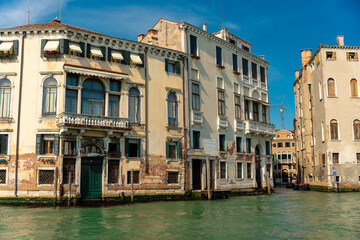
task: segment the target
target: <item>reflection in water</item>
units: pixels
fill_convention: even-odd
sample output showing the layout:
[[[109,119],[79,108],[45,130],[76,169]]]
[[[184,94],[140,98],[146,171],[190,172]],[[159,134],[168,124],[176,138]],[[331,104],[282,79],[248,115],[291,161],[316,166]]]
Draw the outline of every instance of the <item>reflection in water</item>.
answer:
[[[14,238],[41,239],[67,239],[71,238],[92,239],[104,238],[109,239],[215,239],[336,239],[360,239],[359,223],[360,219],[360,211],[358,207],[359,193],[326,193],[277,190],[277,193],[270,196],[233,197],[227,200],[207,201],[159,202],[112,207],[96,208],[79,207],[70,209],[64,208],[32,208],[0,206],[0,239]]]

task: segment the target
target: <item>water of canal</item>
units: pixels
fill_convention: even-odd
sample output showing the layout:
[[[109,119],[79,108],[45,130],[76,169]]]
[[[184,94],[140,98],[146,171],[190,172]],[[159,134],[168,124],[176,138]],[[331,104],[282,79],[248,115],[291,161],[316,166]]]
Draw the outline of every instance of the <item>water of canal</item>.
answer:
[[[332,193],[306,192],[277,189],[277,193],[270,196],[252,196],[232,197],[226,200],[206,201],[190,201],[139,203],[131,205],[97,208],[78,207],[69,209],[57,207],[36,208],[0,206],[0,239],[69,239],[73,238],[84,239],[223,239],[360,239],[360,193]]]

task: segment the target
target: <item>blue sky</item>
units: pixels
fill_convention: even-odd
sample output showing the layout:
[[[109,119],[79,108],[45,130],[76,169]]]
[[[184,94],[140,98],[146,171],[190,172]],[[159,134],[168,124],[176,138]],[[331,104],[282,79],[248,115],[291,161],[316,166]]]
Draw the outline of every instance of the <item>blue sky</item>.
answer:
[[[292,120],[294,116],[294,98],[293,91],[294,71],[301,68],[300,49],[310,48],[314,50],[321,44],[336,44],[336,35],[345,35],[345,45],[360,45],[360,0],[304,0],[300,1],[282,0],[276,1],[260,0],[256,1],[230,0],[223,0],[224,24],[230,31],[253,44],[252,52],[257,55],[265,55],[265,59],[270,62],[268,73],[270,104],[281,104],[282,96],[286,98],[284,105],[289,108],[285,110],[285,126],[290,129],[293,127]],[[145,33],[162,17],[174,21],[184,21],[199,27],[204,22],[208,23],[208,31],[213,32],[222,27],[221,10],[221,1],[205,0],[190,1],[186,0],[160,1],[139,0],[134,2],[114,0],[103,1],[93,0],[62,0],[62,7],[61,20],[65,23],[127,39],[136,40],[136,34]],[[0,9],[6,9],[0,16],[0,28],[26,24],[27,15],[26,11],[27,0],[0,0]],[[59,8],[61,0],[29,0],[31,15],[31,23],[48,22],[59,16]],[[279,108],[271,108],[271,121],[280,129],[280,115]]]

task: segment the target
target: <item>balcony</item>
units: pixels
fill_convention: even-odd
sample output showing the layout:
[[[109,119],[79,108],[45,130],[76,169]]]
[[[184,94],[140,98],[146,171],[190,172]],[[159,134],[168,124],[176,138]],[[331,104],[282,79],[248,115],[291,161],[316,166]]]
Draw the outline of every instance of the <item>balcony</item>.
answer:
[[[266,83],[262,82],[261,83],[261,87],[260,85],[261,88],[266,90],[267,88],[267,87]]]
[[[57,125],[60,127],[64,127],[87,128],[96,128],[100,129],[119,130],[130,130],[129,121],[127,118],[108,117],[102,116],[91,116],[79,114],[67,113],[61,113],[57,120]]]
[[[257,87],[258,85],[258,80],[254,79],[252,79],[252,84]]]
[[[228,126],[228,121],[227,117],[223,116],[218,116],[218,124],[219,128],[227,128]]]
[[[192,124],[198,124],[202,125],[203,123],[203,113],[198,111],[194,111],[193,109],[192,114]]]
[[[235,124],[236,130],[240,131],[244,131],[244,121],[239,119],[235,119]]]
[[[243,76],[243,81],[244,83],[248,83],[249,85],[250,82],[249,77],[244,75]]]
[[[252,133],[264,135],[273,136],[275,133],[275,126],[271,124],[267,123],[258,122],[253,120],[246,120],[245,123],[245,134]]]

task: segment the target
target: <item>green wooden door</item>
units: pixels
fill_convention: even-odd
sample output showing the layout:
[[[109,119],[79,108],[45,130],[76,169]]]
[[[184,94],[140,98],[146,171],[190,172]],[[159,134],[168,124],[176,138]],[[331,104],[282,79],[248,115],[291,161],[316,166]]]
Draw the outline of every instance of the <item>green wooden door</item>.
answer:
[[[92,161],[82,161],[81,176],[81,196],[84,197],[101,197],[102,195],[102,164],[101,166],[102,161],[96,161],[90,160]]]

